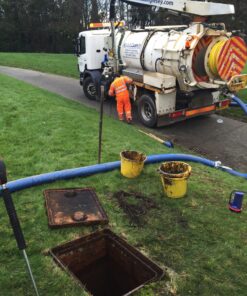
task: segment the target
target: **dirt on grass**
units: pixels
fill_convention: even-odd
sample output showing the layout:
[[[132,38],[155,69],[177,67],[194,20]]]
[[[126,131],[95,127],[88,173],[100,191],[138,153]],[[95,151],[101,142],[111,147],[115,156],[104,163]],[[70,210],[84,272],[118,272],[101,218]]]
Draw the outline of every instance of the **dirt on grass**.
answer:
[[[119,191],[115,193],[114,192],[113,197],[117,199],[119,206],[124,212],[128,217],[132,226],[135,226],[142,227],[145,223],[146,222],[144,217],[148,212],[151,209],[157,209],[158,207],[156,203],[152,198],[148,197],[145,196],[137,192],[131,192],[131,193],[123,191]]]

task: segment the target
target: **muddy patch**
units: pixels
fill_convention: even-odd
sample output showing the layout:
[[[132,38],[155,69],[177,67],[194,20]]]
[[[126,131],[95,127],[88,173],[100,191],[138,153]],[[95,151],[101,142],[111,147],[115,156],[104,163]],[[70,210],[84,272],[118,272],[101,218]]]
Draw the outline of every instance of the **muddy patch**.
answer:
[[[144,225],[146,223],[145,219],[145,215],[147,214],[149,210],[153,209],[158,208],[158,207],[155,201],[149,197],[143,196],[142,194],[134,192],[129,193],[124,191],[120,191],[113,194],[113,197],[117,199],[119,206],[124,212],[128,217],[132,226],[136,226],[140,227]]]

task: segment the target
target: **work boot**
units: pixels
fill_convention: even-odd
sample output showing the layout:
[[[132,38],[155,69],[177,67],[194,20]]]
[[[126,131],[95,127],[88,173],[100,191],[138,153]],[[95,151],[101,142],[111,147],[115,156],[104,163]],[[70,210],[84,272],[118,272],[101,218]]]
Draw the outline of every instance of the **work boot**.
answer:
[[[123,114],[118,114],[118,117],[119,121],[123,121],[124,119],[124,118]]]
[[[131,118],[127,118],[127,123],[130,124],[132,123],[132,119]]]

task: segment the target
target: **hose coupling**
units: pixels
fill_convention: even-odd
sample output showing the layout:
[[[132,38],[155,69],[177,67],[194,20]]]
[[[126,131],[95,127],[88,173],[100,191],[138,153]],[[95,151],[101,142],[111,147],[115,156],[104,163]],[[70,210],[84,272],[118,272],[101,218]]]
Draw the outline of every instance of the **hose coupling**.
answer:
[[[218,168],[222,166],[222,162],[220,161],[215,161],[215,168]]]

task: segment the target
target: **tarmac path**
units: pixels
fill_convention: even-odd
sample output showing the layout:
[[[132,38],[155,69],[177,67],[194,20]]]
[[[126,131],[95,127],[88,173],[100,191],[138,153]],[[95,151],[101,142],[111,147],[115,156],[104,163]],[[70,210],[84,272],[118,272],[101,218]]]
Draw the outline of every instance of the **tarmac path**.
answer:
[[[177,145],[182,146],[192,151],[191,153],[200,154],[213,160],[220,160],[223,164],[245,172],[247,171],[247,123],[216,115],[200,117],[175,124],[171,126],[152,129],[145,128],[146,131],[153,133],[162,138],[172,140]],[[99,102],[91,101],[87,99],[83,93],[82,87],[79,84],[79,79],[75,79],[56,75],[43,73],[36,71],[0,66],[0,73],[10,76],[29,83],[33,85],[50,91],[72,100],[76,100],[82,104],[99,110]],[[104,112],[107,114],[117,118],[115,103],[114,101],[106,101],[104,107]],[[136,125],[140,125],[137,120],[135,110],[134,112],[134,121]],[[218,119],[222,119],[224,123],[217,123]]]

